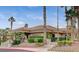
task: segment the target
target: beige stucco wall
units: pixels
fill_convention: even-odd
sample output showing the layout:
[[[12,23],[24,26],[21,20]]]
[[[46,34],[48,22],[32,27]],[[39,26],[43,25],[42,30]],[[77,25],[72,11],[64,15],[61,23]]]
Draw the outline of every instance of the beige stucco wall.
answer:
[[[41,33],[34,33],[32,34],[28,35],[30,36],[43,36],[45,34]],[[61,34],[63,35],[55,33],[55,37],[61,37],[65,35],[66,34]]]
[[[38,35],[43,36],[43,33],[33,33],[28,36],[40,36]]]

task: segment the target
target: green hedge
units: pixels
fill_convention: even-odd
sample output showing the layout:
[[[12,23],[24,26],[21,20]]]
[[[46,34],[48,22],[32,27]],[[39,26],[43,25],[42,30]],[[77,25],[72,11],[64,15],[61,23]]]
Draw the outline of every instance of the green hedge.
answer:
[[[29,38],[28,41],[30,43],[34,43],[34,39],[33,38]]]
[[[67,39],[65,37],[61,37],[57,38],[58,37],[52,37],[51,40],[51,42],[56,42],[57,40],[62,41]]]
[[[57,37],[52,37],[51,40],[51,42],[56,42],[57,41]]]
[[[59,46],[66,45],[66,41],[64,40],[62,41],[57,41],[57,43]]]
[[[59,46],[68,45],[72,45],[73,41],[73,39],[72,41],[70,37],[66,37],[68,38],[61,38],[57,39],[57,43]]]
[[[43,43],[43,39],[41,38],[37,38],[35,39],[36,41],[34,42],[39,43]]]
[[[71,40],[66,40],[66,44],[68,45],[72,45],[73,41]]]
[[[43,41],[43,36],[32,36],[28,38],[28,42],[31,43],[42,43]]]

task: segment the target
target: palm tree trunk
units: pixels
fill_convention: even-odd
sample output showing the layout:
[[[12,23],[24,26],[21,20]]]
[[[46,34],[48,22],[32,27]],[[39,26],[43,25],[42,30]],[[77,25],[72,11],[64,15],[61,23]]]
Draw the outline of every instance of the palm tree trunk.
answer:
[[[46,35],[47,37],[46,32],[46,6],[43,6],[43,13],[44,25],[44,40],[46,40]]]
[[[78,34],[78,40],[79,38],[79,16],[78,19],[78,31],[77,36]]]
[[[12,32],[13,23],[12,21],[11,24],[11,30]]]
[[[66,11],[67,13],[67,6],[65,6],[65,14],[67,25],[66,29],[67,27],[67,34],[66,32],[67,36],[69,36],[68,33],[69,35],[68,28],[68,19],[69,21]]]
[[[74,24],[73,17],[71,17],[71,28],[72,30],[71,35],[71,39],[74,40],[75,38],[74,26],[73,27]]]
[[[56,39],[59,39],[59,10],[57,6],[57,36],[58,38]]]
[[[13,24],[13,22],[11,22],[11,39],[13,40],[12,30]]]

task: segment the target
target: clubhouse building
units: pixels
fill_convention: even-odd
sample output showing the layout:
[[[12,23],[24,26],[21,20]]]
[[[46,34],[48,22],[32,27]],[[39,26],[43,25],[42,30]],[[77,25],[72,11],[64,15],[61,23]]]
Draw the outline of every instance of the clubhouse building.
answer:
[[[44,34],[44,26],[43,25],[39,25],[34,27],[29,28],[28,26],[23,26],[25,27],[18,28],[12,31],[17,32],[24,32],[26,34],[27,38],[30,36],[35,36],[35,35],[39,36],[39,35],[43,36]],[[66,28],[59,28],[58,32],[57,30],[58,29],[52,26],[48,25],[46,26],[47,38],[49,35],[53,37],[57,37],[57,34],[59,34],[59,36],[63,36],[67,34],[67,32]]]

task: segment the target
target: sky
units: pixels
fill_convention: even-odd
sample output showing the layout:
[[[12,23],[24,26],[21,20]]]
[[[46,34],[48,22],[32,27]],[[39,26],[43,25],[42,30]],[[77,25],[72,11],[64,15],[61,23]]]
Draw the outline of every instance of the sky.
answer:
[[[39,25],[43,25],[43,14],[42,10],[43,12],[42,6],[0,6],[0,27],[1,29],[10,28],[10,22],[8,20],[12,15],[15,19],[15,22],[13,24],[13,29],[19,28],[25,26],[23,25],[28,24],[28,27],[31,27]],[[52,25],[50,26],[56,27],[57,25],[57,7],[55,6],[48,6],[46,7],[47,13],[47,25]],[[58,6],[59,11],[58,16],[59,14],[58,18],[59,16],[59,27],[62,28],[66,27],[65,15],[64,10],[64,6],[63,8],[59,7]]]

